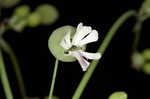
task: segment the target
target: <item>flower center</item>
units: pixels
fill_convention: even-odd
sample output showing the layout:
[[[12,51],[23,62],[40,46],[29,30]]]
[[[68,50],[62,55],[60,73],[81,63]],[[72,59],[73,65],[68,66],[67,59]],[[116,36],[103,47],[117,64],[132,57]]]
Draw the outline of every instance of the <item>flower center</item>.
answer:
[[[82,48],[72,45],[73,46],[64,52],[66,54],[70,53],[68,52],[70,51],[80,50]]]

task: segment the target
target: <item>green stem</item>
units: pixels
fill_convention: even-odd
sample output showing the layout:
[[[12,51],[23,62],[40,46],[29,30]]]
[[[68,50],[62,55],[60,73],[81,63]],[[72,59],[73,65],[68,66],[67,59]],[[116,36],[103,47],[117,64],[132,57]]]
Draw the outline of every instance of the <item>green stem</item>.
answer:
[[[23,99],[27,98],[26,97],[26,92],[23,79],[22,77],[21,70],[20,70],[18,61],[12,49],[8,43],[3,39],[1,37],[0,42],[0,44],[4,51],[9,55],[13,65],[14,71],[15,69],[16,76],[20,90],[21,95]]]
[[[110,42],[114,36],[114,35],[119,28],[126,20],[132,16],[135,16],[136,14],[136,12],[132,10],[130,11],[128,11],[121,16],[113,25],[108,32],[103,42],[102,41],[102,45],[99,47],[98,52],[102,54],[103,55]],[[83,77],[73,96],[72,99],[79,99],[81,95],[83,92],[83,91],[87,84],[95,69],[100,59],[98,60],[93,60],[91,64],[90,65],[89,69],[88,70]]]
[[[55,64],[53,75],[51,86],[50,90],[49,97],[48,99],[52,99],[54,87],[55,83],[56,77],[58,66],[58,61],[59,63],[58,59],[56,59]]]
[[[142,22],[141,21],[137,21],[137,22],[134,27],[133,30],[135,37],[133,44],[133,51],[136,51],[137,49],[140,38],[140,36],[142,28]]]
[[[6,71],[4,62],[3,61],[2,52],[0,48],[0,77],[2,81],[2,83],[6,97],[8,99],[14,99],[13,96],[12,92],[11,91],[11,90],[8,79]]]

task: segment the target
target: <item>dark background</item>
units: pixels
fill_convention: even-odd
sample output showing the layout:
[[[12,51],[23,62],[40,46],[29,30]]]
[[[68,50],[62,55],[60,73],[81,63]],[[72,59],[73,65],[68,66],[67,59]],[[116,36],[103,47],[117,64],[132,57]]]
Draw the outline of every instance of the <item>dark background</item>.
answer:
[[[18,5],[24,4],[28,4],[33,11],[38,5],[48,3],[52,4],[57,7],[60,13],[59,20],[54,24],[50,26],[41,26],[41,25],[36,28],[32,28],[26,27],[22,33],[17,33],[14,31],[10,30],[5,33],[4,38],[10,43],[16,54],[20,62],[22,73],[24,78],[28,96],[35,97],[33,96],[43,97],[48,95],[50,87],[53,69],[54,67],[55,59],[49,51],[48,46],[48,39],[53,30],[61,26],[68,25],[77,26],[79,22],[83,22],[86,25],[92,26],[95,29],[99,31],[99,41],[96,43],[89,44],[87,50],[91,52],[96,52],[97,48],[101,43],[109,29],[112,25],[117,19],[122,14],[127,10],[134,9],[138,10],[143,0],[94,0],[40,0],[22,0]],[[124,91],[128,93],[128,99],[149,99],[150,89],[150,76],[145,75],[143,72],[138,72],[131,68],[130,61],[130,57],[133,39],[133,34],[131,31],[133,26],[135,22],[135,18],[130,18],[117,32],[117,33],[111,42],[95,71],[86,88],[84,92],[81,97],[81,99],[107,99],[109,95],[115,91]],[[57,75],[56,84],[54,91],[54,95],[58,96],[62,99],[71,99],[71,95],[72,96],[84,73],[78,63],[79,62],[70,63],[66,63],[60,62]],[[10,61],[4,52],[5,58],[7,71],[14,95],[15,95],[15,99],[20,99],[19,90],[16,83],[17,83],[13,69],[10,65]],[[150,47],[149,42],[149,35],[150,31],[148,27],[150,24],[150,20],[146,20],[148,21],[143,24],[144,25],[139,47],[139,51],[141,51],[145,48]],[[10,9],[3,9],[2,14],[2,18],[10,17],[12,13],[16,6]],[[1,84],[0,86],[0,96],[4,99],[3,93],[4,94]]]

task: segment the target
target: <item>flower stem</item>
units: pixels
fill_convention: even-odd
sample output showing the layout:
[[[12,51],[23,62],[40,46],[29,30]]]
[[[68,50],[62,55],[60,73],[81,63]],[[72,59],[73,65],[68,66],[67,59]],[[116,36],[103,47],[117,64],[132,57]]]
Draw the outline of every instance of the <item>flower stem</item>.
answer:
[[[50,90],[49,97],[48,99],[52,99],[54,87],[56,78],[57,71],[58,67],[58,63],[59,63],[58,59],[56,59],[55,64],[53,75],[51,86]]]
[[[6,71],[4,61],[3,63],[3,58],[1,48],[0,50],[0,76],[4,90],[5,94],[7,99],[14,99],[13,96],[12,92],[11,91],[11,90],[8,79]]]
[[[27,98],[26,97],[26,90],[24,84],[24,83],[21,72],[19,65],[19,63],[12,49],[8,43],[3,39],[1,37],[0,42],[0,44],[2,48],[9,56],[12,62],[14,70],[16,74],[16,76],[20,90],[21,95],[23,99]]]
[[[102,41],[102,45],[99,47],[98,52],[102,54],[103,55],[110,42],[114,36],[114,35],[119,28],[126,20],[132,16],[135,16],[136,14],[137,13],[133,10],[129,11],[128,11],[121,16],[113,25],[108,32],[103,42]],[[90,65],[89,69],[88,70],[83,77],[74,94],[72,98],[73,99],[79,99],[81,95],[83,92],[83,91],[87,84],[95,69],[97,65],[100,60],[100,59],[98,60],[93,60],[91,64]]]
[[[133,52],[137,50],[138,45],[140,38],[140,36],[142,28],[142,22],[141,21],[137,21],[133,29],[133,30],[135,37],[133,44]]]

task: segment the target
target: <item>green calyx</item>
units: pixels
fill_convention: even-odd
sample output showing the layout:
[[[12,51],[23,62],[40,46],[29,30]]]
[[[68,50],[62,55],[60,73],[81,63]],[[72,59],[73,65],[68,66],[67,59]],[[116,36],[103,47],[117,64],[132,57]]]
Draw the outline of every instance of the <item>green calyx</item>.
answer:
[[[115,92],[110,95],[108,99],[127,99],[127,94],[125,92],[119,91],[117,92]]]
[[[66,62],[72,62],[76,60],[75,58],[70,56],[67,56],[63,55],[67,52],[65,50],[60,44],[62,40],[68,31],[71,31],[71,37],[75,32],[75,28],[71,26],[65,26],[61,27],[52,32],[51,36],[49,38],[48,42],[48,46],[50,51],[53,55],[54,56],[61,61]]]
[[[41,24],[46,25],[51,25],[52,24],[58,19],[59,15],[58,10],[56,9],[57,8],[52,5],[48,4],[42,4],[44,5],[40,5],[40,6],[36,8],[35,13],[39,14],[40,18],[40,20]]]
[[[142,70],[145,74],[150,75],[150,48],[146,48],[148,49],[143,50],[142,55],[144,58],[145,62],[142,66]]]
[[[64,26],[62,27],[61,27],[52,32],[51,36],[49,38],[48,42],[48,46],[50,51],[53,55],[54,56],[59,60],[65,62],[72,62],[76,60],[75,58],[70,56],[66,56],[65,54],[68,54],[69,51],[80,50],[78,49],[85,50],[86,48],[86,46],[83,46],[82,48],[74,46],[73,45],[70,49],[66,50],[60,45],[61,42],[64,37],[69,30],[71,33],[71,39],[72,39],[76,31],[76,28],[75,28],[71,26]]]
[[[142,20],[142,22],[148,19],[149,17],[150,19],[150,0],[145,0],[142,5],[139,13],[139,18],[141,22]]]
[[[57,9],[52,5],[48,4],[44,4],[39,6],[35,9],[35,11],[30,14],[28,20],[27,19],[28,22],[27,23],[29,27],[35,27],[41,24],[44,25],[50,25],[54,23],[58,18],[59,15]]]
[[[137,52],[135,52],[132,54],[131,61],[132,59],[132,64],[133,68],[138,69],[136,70],[140,70],[142,65],[144,64],[145,60],[143,56],[142,57],[141,53]]]
[[[145,11],[149,16],[150,14],[150,0],[145,0],[144,7],[145,7]]]
[[[145,2],[148,4],[146,5],[150,5],[150,0],[145,0]]]
[[[27,20],[27,22],[28,26],[33,27],[35,27],[39,25],[40,23],[40,15],[36,13],[35,14],[34,12],[30,14]]]
[[[145,74],[150,75],[150,62],[145,63],[142,67],[142,70]]]
[[[147,49],[145,49],[142,53],[143,58],[144,56],[145,61],[150,61],[150,48]]]
[[[43,4],[36,8],[34,12],[31,12],[30,7],[26,5],[23,5],[16,8],[11,18],[10,17],[9,25],[10,29],[12,29],[16,31],[17,32],[22,32],[26,26],[32,27],[36,27],[41,24],[44,25],[50,25],[54,23],[58,18],[59,14],[57,10],[53,5],[47,4]]]
[[[30,14],[30,7],[27,5],[20,5],[22,6],[18,6],[15,10],[13,15],[20,16],[20,17],[24,17]]]
[[[18,32],[20,32],[24,29],[27,24],[27,19],[29,15],[31,12],[30,11],[30,7],[26,5],[22,5],[22,6],[17,7],[14,12],[10,20],[9,25],[12,29]]]

